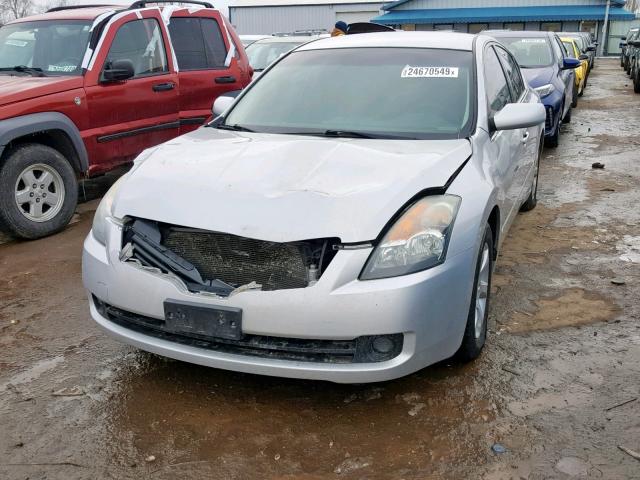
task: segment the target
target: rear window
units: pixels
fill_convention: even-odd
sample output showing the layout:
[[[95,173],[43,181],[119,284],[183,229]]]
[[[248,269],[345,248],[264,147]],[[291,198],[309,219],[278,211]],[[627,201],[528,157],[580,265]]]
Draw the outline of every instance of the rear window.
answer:
[[[550,66],[554,61],[553,54],[548,39],[543,37],[521,38],[523,37],[499,37],[498,40],[509,49],[516,59],[521,68],[538,68]]]
[[[180,70],[196,70],[222,68],[225,62],[227,51],[221,31],[217,21],[210,18],[179,18],[171,18],[169,30]]]

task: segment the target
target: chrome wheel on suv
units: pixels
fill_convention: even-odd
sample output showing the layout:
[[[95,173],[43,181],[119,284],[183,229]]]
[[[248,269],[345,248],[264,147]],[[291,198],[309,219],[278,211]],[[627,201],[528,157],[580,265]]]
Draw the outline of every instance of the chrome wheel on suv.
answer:
[[[0,161],[0,230],[17,237],[28,239],[36,239],[59,231],[69,222],[75,211],[78,192],[76,174],[70,163],[59,151],[46,145],[32,143],[18,145],[5,151]]]
[[[65,191],[64,183],[60,174],[54,169],[44,164],[33,164],[24,169],[17,179],[15,187],[15,200],[19,210],[27,219],[36,222],[44,222],[53,218],[59,213],[64,203]]]

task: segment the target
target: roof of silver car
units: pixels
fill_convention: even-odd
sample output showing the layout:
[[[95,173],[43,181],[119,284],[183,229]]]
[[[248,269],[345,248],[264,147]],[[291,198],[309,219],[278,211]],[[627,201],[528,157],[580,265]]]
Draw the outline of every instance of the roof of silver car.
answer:
[[[473,47],[473,42],[476,35],[452,32],[406,32],[398,31],[393,32],[369,33],[328,38],[310,42],[298,48],[297,50],[308,50],[342,48],[375,47],[398,47],[421,48],[431,48],[461,50],[471,51]]]

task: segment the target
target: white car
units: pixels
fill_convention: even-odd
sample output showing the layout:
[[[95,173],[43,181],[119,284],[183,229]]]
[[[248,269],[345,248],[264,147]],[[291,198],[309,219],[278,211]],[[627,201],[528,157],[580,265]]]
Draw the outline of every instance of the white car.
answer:
[[[83,275],[93,319],[115,338],[148,351],[202,365],[257,374],[361,383],[397,378],[454,355],[467,361],[478,356],[485,345],[492,270],[498,249],[518,211],[532,209],[536,203],[538,164],[543,143],[545,112],[537,94],[528,87],[512,55],[491,37],[452,33],[389,32],[348,36],[310,42],[284,56],[235,100],[219,98],[214,110],[222,113],[211,124],[140,155],[133,169],[118,181],[101,202],[83,249]]]

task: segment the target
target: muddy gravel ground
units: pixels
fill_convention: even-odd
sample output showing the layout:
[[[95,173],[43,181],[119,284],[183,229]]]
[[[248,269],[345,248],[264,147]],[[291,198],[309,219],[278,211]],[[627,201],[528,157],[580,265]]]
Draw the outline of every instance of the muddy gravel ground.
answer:
[[[546,150],[541,166],[540,203],[534,211],[520,215],[504,244],[494,279],[489,342],[481,358],[468,366],[445,362],[399,380],[375,385],[348,386],[245,375],[195,366],[136,351],[110,339],[90,321],[81,280],[80,246],[90,227],[95,201],[82,206],[77,222],[56,236],[33,242],[4,241],[0,248],[0,465],[1,479],[173,479],[177,478],[254,479],[558,479],[571,478],[640,479],[640,461],[618,447],[640,452],[640,152],[640,95],[635,95],[617,60],[599,60],[571,124],[564,127],[560,148]],[[591,169],[596,160],[605,164],[604,170]],[[496,443],[504,447],[503,454],[491,450]]]

